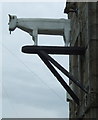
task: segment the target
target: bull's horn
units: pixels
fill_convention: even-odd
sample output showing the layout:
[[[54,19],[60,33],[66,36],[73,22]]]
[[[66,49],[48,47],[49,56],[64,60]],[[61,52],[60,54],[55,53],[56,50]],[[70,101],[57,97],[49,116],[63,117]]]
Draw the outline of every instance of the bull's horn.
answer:
[[[11,15],[9,13],[8,16],[9,14],[9,19],[11,19]]]

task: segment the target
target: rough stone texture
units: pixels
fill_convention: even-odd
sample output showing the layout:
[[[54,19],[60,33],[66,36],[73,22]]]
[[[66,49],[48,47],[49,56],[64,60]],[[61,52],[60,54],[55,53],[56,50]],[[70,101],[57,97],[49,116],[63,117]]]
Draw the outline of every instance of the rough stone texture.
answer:
[[[85,93],[77,87],[74,83],[70,82],[72,85],[74,92],[79,96],[80,100],[80,105],[78,106],[73,102],[75,101],[70,101],[69,108],[70,112],[69,114],[70,118],[94,118],[98,119],[98,103],[97,105],[98,99],[98,52],[97,54],[98,50],[98,2],[86,3],[88,2],[77,2],[76,5],[78,9],[78,13],[70,12],[68,14],[69,19],[71,19],[71,36],[70,45],[73,46],[82,46],[87,48],[86,51],[85,55],[77,56],[70,56],[70,68],[70,72],[77,78],[78,78],[88,91],[88,94]],[[69,1],[67,5],[71,6],[72,2],[71,4]]]

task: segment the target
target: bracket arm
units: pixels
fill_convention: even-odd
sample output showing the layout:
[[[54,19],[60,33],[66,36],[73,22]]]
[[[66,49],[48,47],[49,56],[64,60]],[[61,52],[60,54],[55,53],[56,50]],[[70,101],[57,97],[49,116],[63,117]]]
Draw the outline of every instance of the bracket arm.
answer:
[[[82,89],[80,90],[82,90],[86,93],[88,93],[86,89],[85,90],[84,86],[82,86],[80,82],[71,74],[64,68],[56,61],[44,51],[43,50],[43,54],[47,59],[48,60],[53,64],[63,73],[72,81],[80,88]]]
[[[44,51],[39,51],[38,54],[39,56],[46,65],[57,79],[66,90],[77,104],[79,105],[79,99],[71,89],[63,79],[60,75],[51,64],[44,55],[43,52]]]

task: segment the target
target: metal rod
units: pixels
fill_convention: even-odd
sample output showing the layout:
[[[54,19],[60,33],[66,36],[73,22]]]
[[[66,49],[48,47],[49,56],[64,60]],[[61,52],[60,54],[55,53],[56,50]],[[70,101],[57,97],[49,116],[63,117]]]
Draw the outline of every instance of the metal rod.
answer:
[[[63,46],[65,47],[53,46],[23,46],[22,48],[22,52],[30,54],[37,54],[39,50],[40,52],[41,50],[44,51],[49,54],[61,54],[66,55],[64,54],[69,55],[84,55],[85,51],[85,47],[67,47]]]
[[[57,79],[66,90],[77,104],[79,105],[79,99],[75,94],[70,88],[59,74],[51,64],[43,54],[43,51],[39,51],[38,54],[39,56],[46,65]]]
[[[48,59],[46,60],[48,60],[53,64],[62,72],[72,81],[80,88],[85,92],[88,93],[87,91],[76,78],[72,75],[64,68],[56,61],[44,51],[42,51],[44,56]]]

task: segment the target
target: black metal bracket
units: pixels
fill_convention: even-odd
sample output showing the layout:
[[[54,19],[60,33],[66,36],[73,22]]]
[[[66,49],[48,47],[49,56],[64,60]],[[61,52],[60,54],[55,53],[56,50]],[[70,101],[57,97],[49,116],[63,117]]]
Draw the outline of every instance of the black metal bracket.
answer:
[[[85,52],[85,48],[81,47],[65,47],[49,46],[23,46],[22,48],[22,52],[32,54],[38,54],[39,56],[45,64],[50,70],[57,79],[61,84],[67,92],[68,92],[75,102],[75,103],[79,105],[79,98],[77,96],[71,89],[60,75],[53,66],[53,65],[55,66],[62,72],[72,81],[82,90],[86,93],[88,93],[87,91],[76,78],[72,75],[64,68],[56,61],[50,56],[47,54],[61,54],[76,55],[83,55]]]
[[[52,65],[48,60],[44,54],[44,51],[40,51],[38,54],[39,56],[46,65],[57,79],[66,90],[74,100],[79,106],[79,99],[75,94],[66,83],[60,75]]]
[[[51,46],[23,46],[22,48],[22,52],[30,54],[38,54],[38,51],[44,51],[48,54],[55,54],[66,55],[64,54],[69,55],[84,55],[85,53],[86,48],[84,47],[67,47],[63,46],[65,47]]]
[[[56,61],[44,51],[41,51],[42,54],[43,52],[43,56],[50,62],[55,66],[63,73],[73,82],[82,90],[86,93],[88,93],[84,86],[82,86],[80,82],[69,72],[64,68]],[[38,53],[38,55],[39,55],[39,54]]]

